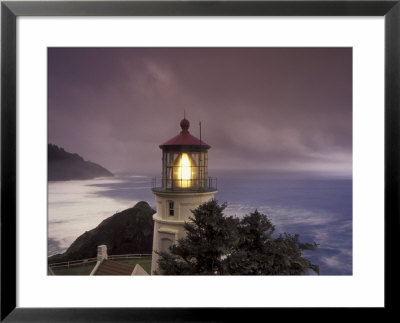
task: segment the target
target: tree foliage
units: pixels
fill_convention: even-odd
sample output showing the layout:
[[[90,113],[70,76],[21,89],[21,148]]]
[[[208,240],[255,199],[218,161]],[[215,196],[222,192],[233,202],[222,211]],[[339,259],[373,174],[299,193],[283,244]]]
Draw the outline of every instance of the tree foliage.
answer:
[[[193,216],[184,226],[187,233],[185,238],[179,240],[177,244],[170,247],[169,252],[159,252],[158,269],[165,275],[296,275],[304,274],[311,270],[319,274],[319,267],[303,257],[303,250],[313,250],[317,249],[317,244],[301,243],[298,235],[284,233],[274,237],[275,228],[267,216],[257,211],[245,216],[241,219],[223,215],[226,204],[219,205],[215,199],[201,205],[196,209],[192,211]]]

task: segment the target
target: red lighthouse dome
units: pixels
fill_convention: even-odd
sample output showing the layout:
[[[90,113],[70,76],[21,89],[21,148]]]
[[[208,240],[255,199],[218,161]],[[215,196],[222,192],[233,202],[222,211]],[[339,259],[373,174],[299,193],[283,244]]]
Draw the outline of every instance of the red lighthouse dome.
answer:
[[[212,147],[208,145],[208,144],[201,140],[191,135],[189,131],[190,122],[185,118],[181,120],[180,125],[182,130],[178,135],[172,138],[160,145],[160,149],[168,149],[187,148],[191,150],[206,150]]]

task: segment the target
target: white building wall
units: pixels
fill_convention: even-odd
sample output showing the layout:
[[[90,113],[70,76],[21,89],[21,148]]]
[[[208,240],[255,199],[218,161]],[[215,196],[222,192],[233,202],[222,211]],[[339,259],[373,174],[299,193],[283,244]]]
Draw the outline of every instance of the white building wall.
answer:
[[[169,240],[175,244],[180,239],[185,237],[186,233],[184,229],[184,222],[189,221],[189,217],[193,216],[192,210],[196,209],[199,205],[212,199],[217,192],[216,190],[211,192],[158,192],[154,192],[156,201],[156,212],[153,216],[154,224],[153,247],[151,273],[158,269],[157,263],[158,257],[156,251],[160,252],[161,250],[166,248]],[[169,215],[169,201],[174,201],[174,216]]]

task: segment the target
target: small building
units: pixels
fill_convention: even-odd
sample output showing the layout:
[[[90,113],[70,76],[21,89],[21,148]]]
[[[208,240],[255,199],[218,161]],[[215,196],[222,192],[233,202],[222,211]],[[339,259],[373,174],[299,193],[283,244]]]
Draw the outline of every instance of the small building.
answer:
[[[99,245],[97,251],[98,249],[97,256],[97,262],[95,266],[90,274],[91,276],[104,275],[149,275],[138,263],[135,266],[115,261],[108,259],[107,250],[107,245]]]

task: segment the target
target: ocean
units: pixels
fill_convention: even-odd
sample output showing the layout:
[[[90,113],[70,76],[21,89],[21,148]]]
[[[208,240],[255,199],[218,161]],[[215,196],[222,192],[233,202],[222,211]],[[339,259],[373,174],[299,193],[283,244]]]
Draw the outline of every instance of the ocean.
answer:
[[[352,179],[320,178],[309,176],[284,176],[263,174],[241,173],[218,173],[218,192],[214,197],[221,203],[226,202],[225,215],[242,216],[256,210],[267,215],[275,226],[277,234],[285,232],[300,235],[300,242],[315,242],[319,244],[317,251],[308,251],[303,254],[315,264],[320,265],[320,275],[352,275]],[[48,255],[64,252],[79,235],[97,226],[101,221],[117,212],[133,206],[140,201],[145,200],[155,209],[154,196],[151,191],[151,177],[131,174],[118,174],[113,178],[105,178],[58,182],[48,182]]]

